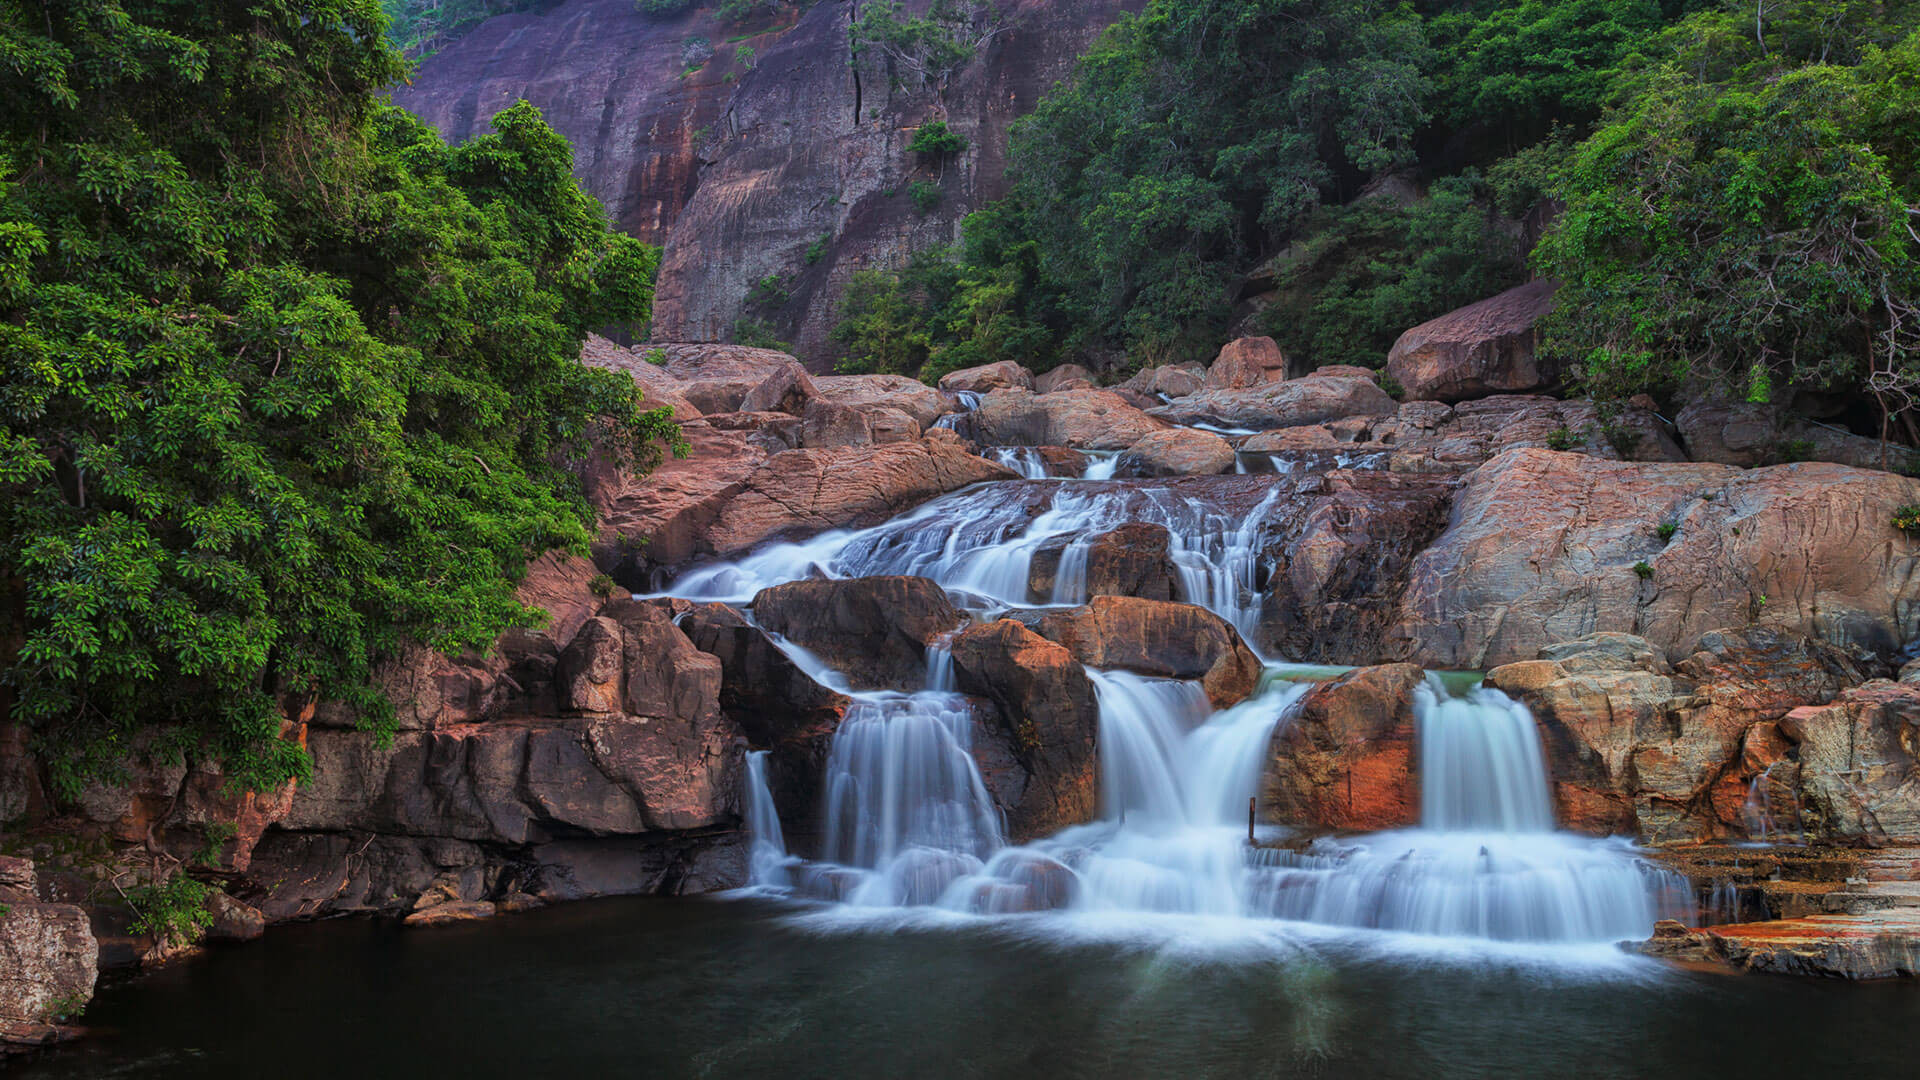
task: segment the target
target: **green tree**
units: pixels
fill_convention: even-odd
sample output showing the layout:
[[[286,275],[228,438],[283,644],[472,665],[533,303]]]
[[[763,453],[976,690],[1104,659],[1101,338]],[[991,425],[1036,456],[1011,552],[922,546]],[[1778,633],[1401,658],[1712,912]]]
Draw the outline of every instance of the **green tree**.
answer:
[[[306,771],[305,752],[280,737],[283,704],[328,697],[355,704],[372,728],[389,723],[392,709],[371,688],[372,665],[410,640],[449,650],[488,646],[502,628],[538,620],[511,592],[528,557],[555,546],[583,547],[591,518],[571,469],[596,444],[645,461],[679,436],[666,410],[643,411],[631,380],[581,366],[577,351],[589,328],[646,320],[657,251],[609,231],[602,208],[573,182],[568,145],[524,102],[495,117],[494,133],[454,149],[381,98],[403,71],[374,0],[258,0],[246,6],[143,0],[6,1],[0,33],[0,217],[0,579],[9,583],[0,677],[66,793],[123,758],[137,736],[161,753],[220,761],[237,784],[257,788]]]
[[[1920,37],[1910,36],[1888,49],[1864,45],[1856,64],[1814,63],[1795,67],[1793,55],[1760,54],[1758,41],[1798,40],[1777,24],[1754,42],[1748,63],[1726,63],[1730,43],[1700,35],[1723,51],[1708,65],[1687,54],[1646,78],[1637,94],[1577,149],[1560,186],[1569,208],[1535,253],[1539,266],[1565,283],[1549,344],[1575,359],[1590,390],[1603,398],[1704,383],[1766,401],[1781,387],[1869,391],[1889,421],[1908,408],[1920,383],[1920,238],[1914,229],[1920,220]],[[1701,81],[1700,75],[1730,72],[1732,82]]]
[[[1425,44],[1413,13],[1376,0],[1157,0],[1142,13],[1112,26],[1077,66],[1075,76],[1016,126],[1012,149],[1017,209],[1043,253],[1044,272],[1073,303],[1070,319],[1081,343],[1149,344],[1199,356],[1217,346],[1231,306],[1231,287],[1242,272],[1292,234],[1323,201],[1356,191],[1369,175],[1409,163],[1413,133],[1426,119]]]

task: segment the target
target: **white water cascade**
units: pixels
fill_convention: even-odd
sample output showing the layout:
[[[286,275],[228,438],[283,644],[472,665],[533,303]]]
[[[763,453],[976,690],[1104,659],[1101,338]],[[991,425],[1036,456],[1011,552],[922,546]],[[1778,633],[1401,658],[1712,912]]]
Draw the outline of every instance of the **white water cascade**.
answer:
[[[783,887],[791,884],[788,871],[794,861],[788,855],[782,826],[766,780],[765,763],[768,751],[748,751],[745,756],[746,784],[745,812],[749,838],[749,885]]]
[[[951,591],[977,598],[976,611],[1025,606],[1076,605],[1087,601],[1083,560],[1078,575],[1064,558],[1054,591],[1044,598],[1030,595],[1029,579],[1033,555],[1052,540],[1086,538],[1135,521],[1160,525],[1170,533],[1169,555],[1178,572],[1183,600],[1208,608],[1234,624],[1251,643],[1262,600],[1257,588],[1261,554],[1269,518],[1283,506],[1281,487],[1265,484],[1242,512],[1219,508],[1168,483],[1084,485],[1068,481],[982,484],[933,500],[912,513],[871,529],[825,533],[803,542],[776,544],[732,562],[697,568],[677,577],[662,594],[702,601],[748,602],[762,588],[814,576],[845,577],[906,574],[930,578]]]

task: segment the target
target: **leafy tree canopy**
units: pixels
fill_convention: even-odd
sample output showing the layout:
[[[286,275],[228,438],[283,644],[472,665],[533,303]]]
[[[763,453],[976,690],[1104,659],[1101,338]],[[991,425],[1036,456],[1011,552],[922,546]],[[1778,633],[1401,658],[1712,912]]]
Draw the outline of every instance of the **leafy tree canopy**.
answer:
[[[379,97],[403,72],[375,0],[258,0],[246,6],[144,0],[0,1],[0,228],[0,579],[7,587],[0,679],[67,792],[138,744],[222,763],[236,783],[257,788],[305,771],[304,752],[279,738],[282,703],[326,696],[356,703],[375,726],[392,713],[370,688],[371,665],[412,639],[446,650],[487,646],[502,628],[538,618],[513,598],[512,582],[532,553],[584,543],[591,515],[568,468],[595,442],[638,455],[678,436],[664,409],[644,413],[632,382],[576,362],[587,329],[647,319],[656,251],[609,231],[602,209],[572,181],[568,146],[523,102],[497,116],[492,134],[455,149]]]

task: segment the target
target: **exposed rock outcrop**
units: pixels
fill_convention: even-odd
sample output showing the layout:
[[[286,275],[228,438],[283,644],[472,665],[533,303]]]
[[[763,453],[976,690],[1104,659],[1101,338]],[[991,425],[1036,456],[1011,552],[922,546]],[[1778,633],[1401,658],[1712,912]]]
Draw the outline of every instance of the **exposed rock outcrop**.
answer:
[[[937,583],[925,578],[902,576],[796,581],[762,590],[754,599],[753,611],[760,625],[795,642],[847,676],[854,688],[915,690],[925,687],[928,644],[961,626],[966,620]]]
[[[1246,698],[1255,689],[1263,667],[1230,624],[1208,610],[1189,604],[1119,596],[1097,596],[1079,609],[1046,615],[1038,624],[1039,634],[1066,647],[1079,662],[1101,669],[1121,669],[1147,675],[1199,680],[1216,709],[1228,707]]]
[[[1151,398],[1173,398],[1184,397],[1197,392],[1204,387],[1207,369],[1196,361],[1145,368],[1118,387]]]
[[[662,358],[665,352],[650,346],[631,348],[619,345],[597,335],[590,335],[583,348],[581,360],[590,366],[622,372],[631,377],[641,390],[647,407],[669,407],[676,421],[699,419],[703,412],[685,396],[683,380],[649,357]]]
[[[1257,387],[1269,382],[1284,381],[1287,375],[1287,359],[1271,337],[1256,336],[1236,339],[1224,345],[1206,372],[1202,385],[1205,390],[1234,390]]]
[[[28,859],[0,857],[0,1060],[13,1048],[24,1049],[54,1044],[72,1033],[61,1024],[79,1013],[93,997],[99,951],[85,909],[74,904],[41,902],[35,865]]]
[[[1035,394],[1019,389],[1001,389],[988,393],[972,417],[977,440],[986,445],[1021,446],[1062,446],[1080,450],[1125,450],[1145,436],[1166,426],[1110,391],[1087,389],[1069,390],[1048,394]]]
[[[1034,375],[1024,367],[1012,361],[1000,361],[994,363],[953,371],[939,379],[939,389],[945,391],[978,393],[983,394],[1002,389],[1016,389],[1033,390],[1035,386]]]
[[[1236,459],[1234,448],[1223,438],[1213,433],[1185,428],[1174,428],[1147,434],[1126,449],[1119,466],[1120,472],[1135,476],[1209,475],[1232,471]]]
[[[1342,417],[1394,415],[1398,405],[1363,370],[1323,368],[1299,379],[1265,383],[1242,389],[1207,389],[1148,411],[1150,415],[1180,425],[1204,424],[1257,431],[1317,423]]]
[[[1798,790],[1805,757],[1801,736],[1788,732],[1784,719],[1798,706],[1830,702],[1864,677],[1858,663],[1844,651],[1786,630],[1755,627],[1705,634],[1699,651],[1670,667],[1662,650],[1631,634],[1603,633],[1544,649],[1539,659],[1499,666],[1488,673],[1487,683],[1525,701],[1539,725],[1556,797],[1557,817],[1565,827],[1596,834],[1619,833],[1664,842],[1758,835],[1767,830],[1791,832],[1802,827]],[[1828,731],[1821,742],[1832,751],[1835,733]]]
[[[1803,419],[1773,405],[1728,401],[1704,395],[1684,406],[1674,420],[1691,459],[1747,467],[1760,467],[1799,460],[1824,461],[1866,468],[1910,469],[1920,461],[1920,453],[1897,445],[1884,446],[1877,441]]]
[[[964,629],[952,639],[952,657],[958,690],[991,701],[997,713],[984,739],[976,739],[975,754],[994,798],[1006,812],[1008,835],[1017,842],[1094,819],[1099,805],[1095,743],[1100,715],[1094,688],[1080,661],[1068,650],[1009,618]]]
[[[1538,279],[1405,331],[1390,349],[1386,369],[1401,383],[1409,400],[1457,401],[1495,394],[1553,389],[1560,374],[1537,355],[1535,323],[1553,309],[1555,283]]]
[[[1274,737],[1270,761],[1263,775],[1259,803],[1265,820],[1286,825],[1361,830],[1391,829],[1413,825],[1419,821],[1420,802],[1414,767],[1415,724],[1413,695],[1424,679],[1424,671],[1411,664],[1394,664],[1359,669],[1314,687]]]
[[[1677,661],[1693,651],[1707,631],[1762,619],[1837,642],[1889,653],[1919,634],[1920,546],[1888,523],[1897,506],[1920,501],[1920,480],[1818,463],[1745,471],[1713,464],[1624,464],[1531,448],[1505,452],[1469,476],[1453,503],[1448,527],[1414,563],[1402,607],[1402,656],[1436,667],[1477,668],[1531,658],[1545,645],[1602,630],[1638,634]]]
[[[1045,602],[1052,598],[1063,557],[1068,548],[1079,542],[1084,546],[1085,595],[1089,597],[1110,595],[1139,597],[1154,600],[1176,600],[1180,592],[1180,574],[1170,555],[1171,536],[1165,527],[1137,521],[1077,542],[1065,537],[1043,544],[1032,556],[1029,569],[1029,590],[1034,601]]]

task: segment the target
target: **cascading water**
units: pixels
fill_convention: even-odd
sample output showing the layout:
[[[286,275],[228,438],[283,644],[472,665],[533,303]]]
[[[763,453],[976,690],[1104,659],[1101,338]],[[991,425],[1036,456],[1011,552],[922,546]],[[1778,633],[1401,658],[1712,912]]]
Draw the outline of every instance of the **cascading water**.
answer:
[[[749,854],[749,885],[783,887],[791,884],[788,871],[793,862],[787,852],[782,826],[766,780],[765,763],[768,751],[748,751],[745,758],[747,788],[745,802],[746,817],[750,843]]]
[[[1178,571],[1183,600],[1203,606],[1231,621],[1251,643],[1262,600],[1256,588],[1263,540],[1269,519],[1282,505],[1282,489],[1269,485],[1240,512],[1216,507],[1169,484],[1083,485],[1055,482],[983,484],[934,500],[910,514],[870,529],[825,533],[804,542],[777,544],[733,562],[694,569],[674,580],[663,594],[698,600],[745,603],[764,587],[813,576],[849,577],[902,574],[929,577],[949,590],[981,599],[976,610],[1048,604],[1073,605],[1087,601],[1083,561],[1077,569],[1064,559],[1051,594],[1032,597],[1029,585],[1033,555],[1050,541],[1087,538],[1134,521],[1160,525],[1169,531],[1169,556]]]
[[[1047,465],[1039,449],[1034,447],[1003,446],[985,448],[980,452],[982,456],[1015,472],[1024,478],[1034,480],[1046,479],[1050,476]]]
[[[1253,888],[1255,909],[1278,918],[1426,934],[1528,942],[1604,942],[1646,935],[1658,918],[1682,913],[1690,907],[1686,879],[1634,859],[1628,844],[1554,832],[1544,766],[1533,721],[1523,706],[1490,689],[1456,700],[1431,683],[1417,691],[1423,818],[1419,829],[1317,841],[1302,852],[1265,851]]]

